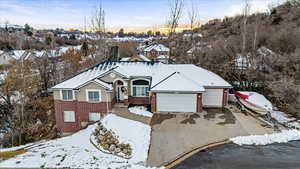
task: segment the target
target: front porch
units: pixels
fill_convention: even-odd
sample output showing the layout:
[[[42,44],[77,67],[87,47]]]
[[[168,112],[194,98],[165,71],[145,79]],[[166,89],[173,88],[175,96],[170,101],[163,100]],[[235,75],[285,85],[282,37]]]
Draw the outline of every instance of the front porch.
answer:
[[[119,79],[118,79],[113,82],[112,105],[116,104],[123,104],[129,106],[130,104],[135,105],[141,105],[146,106],[150,105],[150,97],[147,91],[149,87],[148,85],[146,90],[145,91],[146,88],[144,84],[143,83],[143,87],[138,87],[131,85],[133,84],[129,84],[130,82],[129,80]],[[135,84],[135,80],[131,83]],[[147,81],[143,81],[147,83],[149,82]],[[138,80],[136,81],[140,81],[142,80]]]

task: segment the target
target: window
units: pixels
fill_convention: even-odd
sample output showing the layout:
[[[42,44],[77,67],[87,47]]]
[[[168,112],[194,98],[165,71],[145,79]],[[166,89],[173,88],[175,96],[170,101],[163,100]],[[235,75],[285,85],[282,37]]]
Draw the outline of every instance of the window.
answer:
[[[101,96],[100,90],[87,90],[87,98],[89,102],[100,102],[100,98]]]
[[[99,113],[89,113],[89,121],[99,121],[101,118],[101,114]]]
[[[132,82],[132,87],[133,91],[132,95],[138,97],[144,97],[149,96],[149,82],[145,80],[136,80]]]
[[[65,100],[73,100],[73,91],[71,90],[62,90],[62,99]]]
[[[64,111],[64,122],[75,122],[75,112],[73,111]]]

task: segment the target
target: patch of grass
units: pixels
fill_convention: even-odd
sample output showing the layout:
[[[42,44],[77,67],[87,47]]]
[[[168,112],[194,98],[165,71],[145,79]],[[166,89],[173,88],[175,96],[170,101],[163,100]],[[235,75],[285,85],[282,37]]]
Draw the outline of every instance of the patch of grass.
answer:
[[[16,156],[27,152],[29,150],[23,149],[18,149],[20,150],[8,151],[4,152],[0,152],[0,159],[5,160],[12,158]]]

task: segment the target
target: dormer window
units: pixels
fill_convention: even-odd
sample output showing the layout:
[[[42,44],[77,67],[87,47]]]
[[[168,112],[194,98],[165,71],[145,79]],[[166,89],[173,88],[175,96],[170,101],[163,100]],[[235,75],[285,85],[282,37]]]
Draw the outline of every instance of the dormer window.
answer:
[[[71,90],[62,90],[61,94],[62,92],[62,100],[69,101],[73,100],[73,91]]]

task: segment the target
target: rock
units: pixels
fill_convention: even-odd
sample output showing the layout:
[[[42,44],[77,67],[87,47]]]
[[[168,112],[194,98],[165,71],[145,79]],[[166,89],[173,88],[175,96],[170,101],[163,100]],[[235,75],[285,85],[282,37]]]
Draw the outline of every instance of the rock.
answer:
[[[108,144],[104,144],[103,147],[106,151],[107,150],[109,149],[109,145]]]
[[[106,138],[102,135],[99,135],[97,138],[101,141],[105,139]]]
[[[127,149],[123,149],[122,152],[127,155],[128,151]]]
[[[121,151],[121,149],[120,148],[116,148],[115,151],[116,153],[120,153]]]
[[[114,152],[116,148],[116,145],[112,144],[111,144],[109,148],[110,153],[111,152]]]
[[[100,126],[98,124],[96,127],[96,130],[100,130]]]

